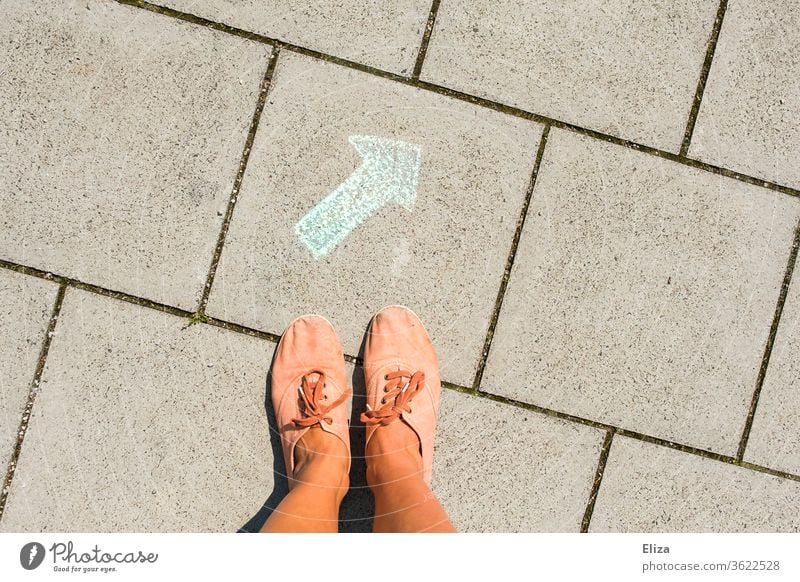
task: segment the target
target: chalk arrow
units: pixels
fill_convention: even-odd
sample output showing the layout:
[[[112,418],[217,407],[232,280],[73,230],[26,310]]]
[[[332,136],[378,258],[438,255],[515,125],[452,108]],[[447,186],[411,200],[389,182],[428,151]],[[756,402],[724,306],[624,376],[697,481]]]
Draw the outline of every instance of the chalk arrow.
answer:
[[[407,210],[412,210],[414,205],[421,159],[421,147],[414,144],[371,136],[349,136],[349,141],[362,158],[362,164],[342,183],[299,220],[295,226],[295,233],[317,259],[327,254],[346,238],[348,234],[389,202],[395,202]]]

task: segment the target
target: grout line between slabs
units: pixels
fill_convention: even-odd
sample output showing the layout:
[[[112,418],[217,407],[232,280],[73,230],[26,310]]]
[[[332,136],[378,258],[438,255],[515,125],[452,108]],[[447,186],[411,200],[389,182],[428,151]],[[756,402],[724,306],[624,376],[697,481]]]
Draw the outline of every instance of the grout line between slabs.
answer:
[[[692,104],[683,140],[680,150],[680,156],[684,157],[687,156],[705,89],[712,64],[724,17],[727,8],[728,0],[721,0],[716,15],[709,40],[705,57],[695,95]]]
[[[613,429],[607,431],[602,446],[595,475],[586,509],[582,520],[580,533],[588,533],[591,520],[607,462],[615,431]]]
[[[736,459],[736,458],[655,437],[585,418],[523,402],[443,381],[442,386],[447,389],[534,412],[573,423],[591,427],[604,431],[612,431],[616,434],[713,460],[782,478],[800,482],[800,476]],[[200,323],[251,336],[275,343],[280,339],[278,335],[230,322],[214,318],[204,318],[193,323],[192,318],[196,315],[191,312],[163,304],[50,273],[42,270],[17,264],[0,259],[0,267],[17,272],[56,282],[64,286],[78,289],[174,315],[189,320],[187,326]],[[362,365],[362,358],[345,354],[345,360],[356,365]]]
[[[780,322],[797,259],[800,246],[800,221],[798,221],[784,277],[781,286],[772,323],[765,347],[762,361],[757,378],[754,391],[736,457],[739,462],[743,460],[753,423],[758,403],[765,379]]]
[[[13,263],[0,258],[0,267],[20,273],[51,281],[77,289],[165,313],[187,320],[187,327],[198,323],[202,323],[277,343],[280,336],[231,322],[212,317],[205,316],[198,318],[196,313],[169,305],[91,284],[86,283],[70,278],[58,275],[39,269]]]
[[[426,26],[420,46],[411,78],[417,80],[419,79],[421,74],[431,37],[441,0],[433,0]]]
[[[550,129],[550,125],[545,125],[541,135],[539,146],[537,151],[529,184],[516,226],[509,253],[492,313],[472,387],[475,392],[479,391],[496,328],[521,237],[522,230],[524,226],[529,209],[548,138]]]
[[[573,423],[591,427],[603,431],[612,431],[616,434],[644,442],[673,449],[690,454],[782,478],[800,482],[800,475],[797,475],[748,462],[740,461],[733,457],[698,448],[653,436],[566,413],[482,391],[475,392],[471,387],[465,387],[443,381],[442,386],[447,389],[508,405]]]
[[[108,289],[101,286],[82,282],[68,277],[58,275],[36,268],[18,264],[0,258],[0,267],[20,273],[51,281],[81,290],[90,292],[107,297],[120,300],[167,313],[183,318],[191,318],[193,313],[182,309],[135,296],[129,294]]]
[[[800,190],[687,157],[576,125],[462,92],[429,82],[386,71],[283,41],[222,24],[186,13],[152,4],[143,0],[113,0],[117,3],[157,13],[169,17],[178,19],[257,42],[304,55],[383,78],[415,87],[419,89],[455,99],[512,116],[571,131],[596,139],[638,151],[697,169],[796,197],[800,197]]]
[[[0,497],[0,521],[2,519],[10,492],[11,486],[20,454],[39,388],[47,357],[55,330],[57,321],[61,311],[67,287],[66,283],[62,282],[59,287],[45,334],[27,399],[16,435],[16,441],[7,468]]]
[[[242,182],[247,166],[260,120],[266,101],[275,69],[280,49],[273,47],[266,70],[260,85],[259,94],[249,128],[243,151],[234,183],[210,266],[200,302],[198,308],[198,316],[203,318],[207,306],[228,231],[239,195]]]

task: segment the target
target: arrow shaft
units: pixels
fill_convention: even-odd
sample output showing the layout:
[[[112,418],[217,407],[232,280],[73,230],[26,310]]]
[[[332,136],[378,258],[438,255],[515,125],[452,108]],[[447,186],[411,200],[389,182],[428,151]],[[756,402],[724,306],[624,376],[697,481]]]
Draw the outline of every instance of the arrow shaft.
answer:
[[[315,258],[325,255],[333,249],[355,229],[383,206],[387,201],[388,197],[387,193],[382,192],[375,171],[366,164],[362,164],[352,175],[322,200],[297,223],[295,229],[298,236],[312,252]]]

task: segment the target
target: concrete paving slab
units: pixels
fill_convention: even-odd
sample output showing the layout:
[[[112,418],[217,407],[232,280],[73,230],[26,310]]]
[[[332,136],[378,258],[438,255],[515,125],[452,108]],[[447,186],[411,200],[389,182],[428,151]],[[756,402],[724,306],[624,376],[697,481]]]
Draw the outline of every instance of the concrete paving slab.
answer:
[[[431,0],[372,0],[368,2],[357,0],[317,0],[312,3],[302,0],[156,0],[156,4],[172,8],[198,16],[339,57],[400,74],[410,74],[413,70],[431,7]]]
[[[304,56],[285,52],[278,59],[274,81],[252,151],[206,312],[213,316],[279,334],[293,318],[311,311],[327,316],[338,329],[347,353],[356,355],[371,315],[386,305],[404,303],[420,315],[439,351],[445,380],[471,385],[535,159],[541,130],[539,125]]]
[[[0,246],[2,258],[187,309],[195,309],[204,284],[268,60],[269,49],[260,44],[112,2],[82,1],[15,0],[4,3],[0,42],[5,47],[4,72],[0,79],[0,149],[14,153],[0,160]]]
[[[793,280],[788,293],[758,404],[744,459],[760,465],[800,475],[800,356],[800,279],[798,266],[796,264]]]
[[[616,436],[613,441],[590,525],[590,532],[800,532],[800,515],[796,509],[800,501],[800,483],[637,440]]]
[[[590,495],[604,436],[602,431],[474,396],[443,390],[437,435],[432,487],[459,531],[488,532],[579,532]]]
[[[2,269],[0,273],[0,352],[3,356],[0,360],[0,465],[4,470],[7,466],[17,439],[17,432],[27,400],[57,293],[57,286],[44,280]]]
[[[689,151],[689,156],[720,166],[794,188],[800,188],[800,125],[796,122],[800,115],[800,62],[797,57],[797,47],[800,42],[800,0],[777,0],[769,2],[751,2],[743,0],[729,0]]]
[[[644,3],[633,0],[585,3],[578,0],[555,2],[536,0],[526,2],[469,0],[441,3],[422,72],[422,79],[605,133],[675,152],[680,148],[718,6],[718,0],[660,0]]]
[[[551,131],[489,356],[482,389],[533,404],[728,455],[736,454],[786,267],[800,208],[798,199],[566,131]]]
[[[23,447],[0,529],[4,531],[100,531],[104,532],[235,531],[260,509],[273,487],[273,458],[265,408],[266,380],[272,343],[205,325],[185,327],[187,320],[131,304],[71,289],[66,296]]]

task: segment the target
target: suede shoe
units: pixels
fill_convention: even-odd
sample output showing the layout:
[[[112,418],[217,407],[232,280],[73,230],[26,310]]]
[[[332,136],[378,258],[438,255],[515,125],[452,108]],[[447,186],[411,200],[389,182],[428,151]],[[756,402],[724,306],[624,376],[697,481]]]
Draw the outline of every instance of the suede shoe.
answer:
[[[348,401],[352,393],[347,383],[342,346],[332,324],[322,316],[307,315],[294,320],[284,332],[277,348],[272,368],[272,384],[271,397],[282,444],[288,479],[292,485],[295,464],[294,451],[297,443],[311,427],[319,425],[323,430],[336,436],[345,443],[348,452],[347,467],[350,472],[349,409]]]
[[[364,364],[367,404],[367,411],[361,414],[361,420],[366,426],[366,444],[379,427],[398,421],[404,422],[413,429],[420,441],[420,449],[423,465],[423,479],[430,487],[436,421],[439,409],[441,385],[437,356],[430,338],[419,318],[410,310],[401,306],[390,306],[379,311],[371,321],[364,349]]]

